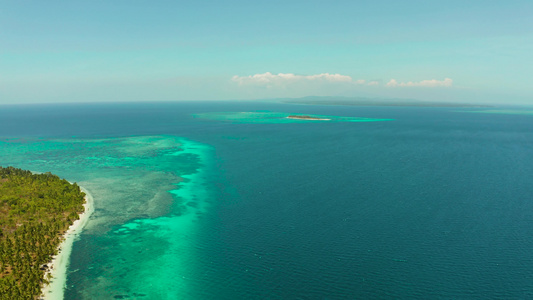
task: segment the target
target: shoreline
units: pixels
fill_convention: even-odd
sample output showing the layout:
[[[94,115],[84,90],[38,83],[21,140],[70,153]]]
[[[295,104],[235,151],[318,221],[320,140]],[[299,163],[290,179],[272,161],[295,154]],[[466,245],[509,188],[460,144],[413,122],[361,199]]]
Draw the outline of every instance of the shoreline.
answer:
[[[287,119],[305,120],[318,121],[329,121],[332,119],[324,118],[320,118],[304,116],[288,116]]]
[[[74,242],[85,226],[94,210],[94,200],[91,194],[84,188],[80,186],[81,191],[85,193],[84,212],[79,215],[79,219],[73,222],[63,236],[64,240],[60,244],[58,254],[52,258],[45,273],[45,279],[49,273],[52,277],[49,284],[43,286],[41,290],[41,295],[38,299],[51,300],[62,300],[64,297],[64,290],[66,286],[67,272],[67,267],[70,261],[70,255],[72,251],[72,247]]]

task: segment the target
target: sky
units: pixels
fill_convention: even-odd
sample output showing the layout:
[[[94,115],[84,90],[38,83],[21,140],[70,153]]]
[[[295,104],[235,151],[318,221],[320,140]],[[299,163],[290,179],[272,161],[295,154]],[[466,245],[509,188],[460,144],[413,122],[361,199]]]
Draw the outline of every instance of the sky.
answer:
[[[327,96],[411,98],[428,101],[518,104],[533,105],[533,1],[454,0],[442,1],[384,0],[362,1],[289,1],[138,1],[134,0],[92,1],[0,1],[0,103],[103,102],[258,99],[315,96]]]

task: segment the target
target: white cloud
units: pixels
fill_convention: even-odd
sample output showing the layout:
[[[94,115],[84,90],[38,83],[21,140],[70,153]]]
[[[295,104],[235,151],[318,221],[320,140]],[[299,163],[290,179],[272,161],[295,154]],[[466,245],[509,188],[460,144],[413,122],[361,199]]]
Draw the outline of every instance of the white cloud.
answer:
[[[394,79],[391,79],[386,85],[386,86],[391,87],[449,87],[453,85],[453,80],[449,78],[445,78],[445,79],[440,81],[435,79],[429,80],[424,80],[417,82],[411,82],[413,81],[405,82],[399,82]]]
[[[311,82],[323,81],[330,82],[352,82],[352,78],[349,76],[338,74],[332,74],[326,73],[311,75],[296,75],[292,73],[283,73],[273,74],[267,71],[266,73],[247,76],[238,76],[236,75],[232,77],[232,81],[236,82],[240,85],[252,84],[259,85],[265,85],[282,84],[286,83],[306,81]]]
[[[310,84],[315,85],[321,83],[344,83],[363,86],[381,86],[380,81],[374,80],[371,81],[363,79],[353,80],[352,77],[346,75],[325,73],[310,75],[297,75],[293,73],[282,73],[274,74],[270,72],[260,74],[256,74],[247,76],[233,76],[232,81],[241,85],[264,86],[269,88],[276,87],[288,87],[288,85],[297,83],[309,85]],[[451,87],[453,84],[453,80],[449,78],[445,78],[444,80],[438,80],[434,79],[415,82],[411,81],[407,82],[399,82],[395,79],[391,79],[385,86],[390,87]]]

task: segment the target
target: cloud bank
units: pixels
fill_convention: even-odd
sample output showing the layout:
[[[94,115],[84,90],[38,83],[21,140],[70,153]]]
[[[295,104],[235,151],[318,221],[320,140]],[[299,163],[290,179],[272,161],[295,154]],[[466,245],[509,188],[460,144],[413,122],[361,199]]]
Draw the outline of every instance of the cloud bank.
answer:
[[[242,86],[246,85],[271,87],[276,86],[285,86],[290,84],[301,83],[299,84],[310,83],[316,84],[321,83],[342,83],[355,85],[376,86],[380,86],[383,84],[375,80],[370,81],[363,79],[353,80],[352,77],[346,75],[325,73],[310,75],[297,75],[293,73],[282,73],[274,74],[270,72],[246,76],[233,76],[231,80]],[[453,84],[453,80],[449,78],[445,78],[444,80],[438,80],[434,79],[415,82],[411,81],[407,82],[399,82],[395,79],[392,79],[384,85],[387,87],[451,87]]]
[[[236,82],[240,85],[253,84],[263,85],[276,84],[288,83],[293,82],[312,81],[341,82],[352,82],[352,78],[349,76],[338,74],[333,74],[325,73],[313,75],[296,75],[292,73],[283,73],[273,74],[267,71],[266,73],[247,76],[238,76],[236,75],[232,77],[232,81]]]
[[[424,80],[417,82],[408,81],[410,82],[398,82],[394,79],[392,79],[385,85],[388,87],[451,87],[453,83],[453,80],[449,78],[445,78],[445,79],[441,81],[433,79],[431,80]]]

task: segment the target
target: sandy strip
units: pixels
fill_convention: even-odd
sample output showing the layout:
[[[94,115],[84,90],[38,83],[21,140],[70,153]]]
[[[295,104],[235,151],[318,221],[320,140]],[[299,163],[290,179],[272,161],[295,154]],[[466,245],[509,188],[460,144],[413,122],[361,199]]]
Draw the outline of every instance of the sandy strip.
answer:
[[[57,255],[53,257],[51,263],[48,264],[49,269],[45,274],[45,279],[49,272],[52,276],[51,282],[43,287],[42,291],[43,295],[40,299],[51,300],[62,300],[64,297],[64,291],[66,287],[67,269],[70,259],[70,255],[72,250],[73,242],[77,239],[83,228],[87,223],[91,214],[94,211],[93,198],[89,192],[85,188],[79,187],[86,194],[84,207],[85,209],[78,220],[74,221],[65,234],[64,239],[59,246],[60,251]]]
[[[297,117],[293,117],[289,116],[285,118],[289,119],[304,120],[308,120],[315,121],[313,120],[320,121],[329,121],[332,119],[324,118],[309,118]]]

